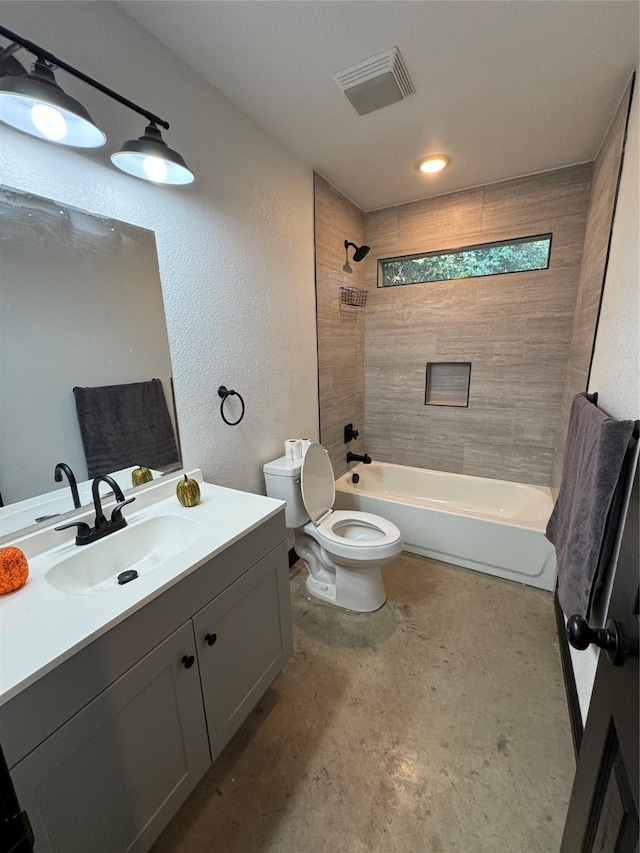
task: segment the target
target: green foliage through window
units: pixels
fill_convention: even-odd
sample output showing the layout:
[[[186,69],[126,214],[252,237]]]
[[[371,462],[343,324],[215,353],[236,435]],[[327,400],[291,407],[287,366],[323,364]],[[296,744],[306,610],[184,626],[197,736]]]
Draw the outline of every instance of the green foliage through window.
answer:
[[[379,261],[380,269],[379,286],[390,286],[458,279],[544,269],[548,268],[551,242],[551,234],[510,241],[389,259]]]

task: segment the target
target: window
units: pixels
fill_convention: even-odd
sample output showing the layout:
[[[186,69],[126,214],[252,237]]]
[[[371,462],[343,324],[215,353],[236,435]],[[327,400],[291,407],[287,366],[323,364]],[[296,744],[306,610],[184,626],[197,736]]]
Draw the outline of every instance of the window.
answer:
[[[458,279],[544,269],[548,268],[552,234],[547,234],[514,240],[408,256],[380,260],[378,286],[382,287]]]

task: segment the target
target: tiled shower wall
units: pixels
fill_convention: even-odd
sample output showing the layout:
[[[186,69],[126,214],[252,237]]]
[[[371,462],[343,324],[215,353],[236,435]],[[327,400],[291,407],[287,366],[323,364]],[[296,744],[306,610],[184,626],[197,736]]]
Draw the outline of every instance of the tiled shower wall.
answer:
[[[357,263],[351,262],[352,273],[344,272],[345,254],[344,239],[360,245],[364,242],[364,213],[329,184],[323,177],[315,174],[315,253],[318,343],[320,428],[321,441],[329,452],[336,478],[347,471],[346,454],[349,449],[360,453],[364,452],[364,342],[365,308],[343,305],[340,301],[340,285],[364,288],[363,262]],[[359,439],[345,446],[343,427],[350,422],[360,433]],[[349,253],[350,259],[354,251],[350,247]]]
[[[554,460],[551,483],[553,489],[556,494],[562,477],[564,452],[572,398],[578,393],[587,389],[593,347],[598,319],[600,302],[604,283],[609,245],[620,171],[622,163],[623,149],[632,89],[631,81],[622,98],[594,164],[591,197],[586,224],[585,243],[568,364],[565,387],[560,412],[560,425],[557,448]],[[630,156],[637,156],[637,152],[630,152]]]
[[[372,212],[365,214],[365,241],[373,248],[363,263],[368,297],[365,345],[365,413],[368,451],[376,460],[545,485],[550,483],[570,349],[592,172],[591,164],[571,167]],[[377,259],[548,233],[553,233],[549,270],[384,288],[377,288]],[[425,406],[425,374],[427,362],[471,362],[469,407]]]

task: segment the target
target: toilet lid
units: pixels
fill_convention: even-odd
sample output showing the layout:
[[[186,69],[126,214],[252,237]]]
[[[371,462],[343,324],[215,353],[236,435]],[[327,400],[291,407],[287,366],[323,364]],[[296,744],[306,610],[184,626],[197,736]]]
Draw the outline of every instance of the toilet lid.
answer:
[[[304,456],[301,473],[301,488],[304,506],[311,520],[315,524],[332,509],[335,498],[335,488],[334,473],[328,453],[323,446],[316,442],[312,442],[309,446]]]

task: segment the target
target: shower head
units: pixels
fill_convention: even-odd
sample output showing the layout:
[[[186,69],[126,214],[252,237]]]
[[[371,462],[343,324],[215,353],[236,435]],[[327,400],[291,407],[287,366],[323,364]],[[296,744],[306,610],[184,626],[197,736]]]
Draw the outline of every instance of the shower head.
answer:
[[[362,261],[366,256],[370,250],[370,247],[365,245],[358,247],[355,243],[345,240],[344,243],[345,251],[346,249],[348,253],[348,247],[351,246],[354,248],[353,262],[358,262]]]

